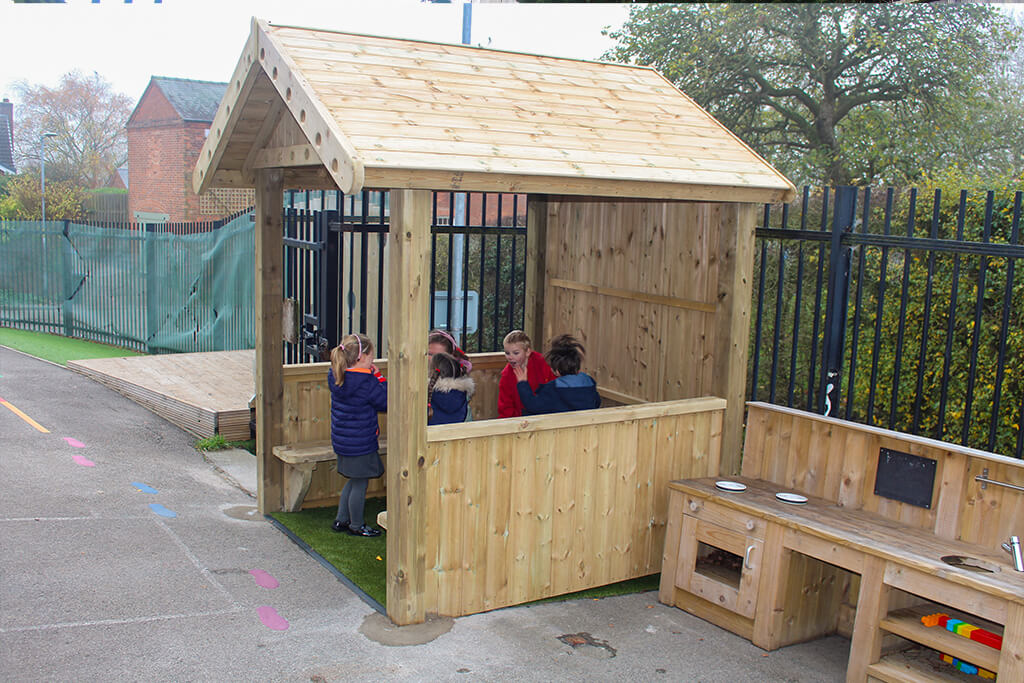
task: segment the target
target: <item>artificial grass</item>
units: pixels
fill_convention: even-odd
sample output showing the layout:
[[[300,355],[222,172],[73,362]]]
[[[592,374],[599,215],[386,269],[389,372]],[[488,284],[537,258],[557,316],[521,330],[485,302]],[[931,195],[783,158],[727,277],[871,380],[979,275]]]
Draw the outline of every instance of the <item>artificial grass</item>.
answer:
[[[7,328],[0,328],[0,346],[6,346],[32,356],[65,366],[69,360],[76,360],[145,355],[124,348],[50,334]]]
[[[275,512],[270,515],[287,528],[372,598],[382,605],[386,603],[386,538],[384,534],[375,538],[358,537],[332,531],[331,527],[338,509],[332,506],[291,512]],[[386,498],[367,498],[364,516],[367,523],[376,528],[376,516],[386,505]]]
[[[336,515],[336,507],[323,507],[295,512],[275,512],[270,515],[302,540],[313,550],[381,605],[386,605],[386,539],[384,535],[376,538],[355,537],[334,532],[329,528]],[[660,574],[655,574],[573,593],[543,599],[530,604],[582,599],[596,599],[659,589]],[[385,509],[386,498],[369,498],[366,503],[365,519],[374,527],[378,512]]]

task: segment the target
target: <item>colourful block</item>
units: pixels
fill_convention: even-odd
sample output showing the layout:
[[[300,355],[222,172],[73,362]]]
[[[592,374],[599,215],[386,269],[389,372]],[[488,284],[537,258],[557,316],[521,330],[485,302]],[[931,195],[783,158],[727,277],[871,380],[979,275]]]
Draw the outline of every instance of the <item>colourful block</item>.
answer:
[[[957,661],[957,668],[962,672],[968,674],[978,674],[978,667],[969,663],[961,661]]]
[[[985,679],[996,680],[996,674],[992,672],[979,667],[978,676]]]
[[[998,650],[1001,649],[1002,643],[1002,636],[995,634],[984,629],[977,629],[971,633],[971,639],[977,642],[981,643]]]
[[[960,623],[956,627],[955,633],[960,636],[970,639],[972,632],[978,630],[978,628],[972,625],[965,623]]]
[[[941,654],[940,659],[944,662],[951,664],[954,662],[954,658],[951,656],[947,654]]]
[[[921,617],[921,620],[924,625],[928,627],[933,627],[939,625],[939,619],[942,617],[946,617],[947,615],[940,613],[932,614]]]
[[[945,624],[946,631],[947,630],[955,633],[957,625],[964,623],[961,620],[953,618],[948,618]]]

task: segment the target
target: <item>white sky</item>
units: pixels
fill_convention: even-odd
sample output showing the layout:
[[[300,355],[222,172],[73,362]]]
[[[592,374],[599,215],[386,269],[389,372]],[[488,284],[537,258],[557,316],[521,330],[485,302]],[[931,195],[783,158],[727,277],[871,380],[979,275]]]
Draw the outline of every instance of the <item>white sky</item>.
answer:
[[[137,101],[153,75],[227,82],[249,33],[252,15],[273,23],[453,43],[461,43],[463,3],[433,4],[410,0],[163,0],[159,5],[150,0],[99,0],[66,0],[66,4],[14,4],[7,0],[0,0],[0,96],[15,101],[15,123],[18,117],[13,82],[24,79],[31,84],[57,85],[62,74],[77,69],[87,74],[95,70],[121,92]],[[604,27],[619,28],[628,16],[628,4],[534,4],[484,3],[472,6],[472,43],[500,49],[595,60],[614,43],[600,34]]]

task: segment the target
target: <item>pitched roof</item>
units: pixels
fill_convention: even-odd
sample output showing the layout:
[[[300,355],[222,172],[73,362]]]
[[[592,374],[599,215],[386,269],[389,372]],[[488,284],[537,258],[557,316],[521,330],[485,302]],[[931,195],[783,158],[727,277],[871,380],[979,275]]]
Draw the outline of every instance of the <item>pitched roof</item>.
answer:
[[[16,173],[13,158],[13,146],[12,129],[10,123],[6,114],[0,114],[0,172],[12,175]]]
[[[794,185],[657,72],[649,68],[538,56],[471,47],[271,25],[254,19],[252,33],[212,126],[193,177],[197,191],[223,182],[248,183],[255,167],[322,165],[339,188],[350,193],[364,187],[483,190],[758,202],[792,198]],[[272,101],[281,102],[304,139],[256,159],[251,147],[265,145],[275,107]]]
[[[187,79],[155,76],[151,78],[151,83],[160,89],[180,117],[187,122],[211,122],[226,91],[228,83],[222,82],[199,81]]]

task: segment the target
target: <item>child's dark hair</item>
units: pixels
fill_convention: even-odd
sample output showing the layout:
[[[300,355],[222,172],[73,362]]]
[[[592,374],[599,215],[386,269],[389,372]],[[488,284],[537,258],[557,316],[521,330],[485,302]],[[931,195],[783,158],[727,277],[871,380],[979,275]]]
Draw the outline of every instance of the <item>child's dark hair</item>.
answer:
[[[431,405],[434,388],[438,380],[446,378],[456,379],[465,375],[466,373],[464,368],[456,357],[450,354],[441,352],[431,356],[428,368],[429,373],[427,402],[429,407]]]
[[[331,352],[331,364],[335,382],[337,386],[343,385],[345,377],[345,370],[353,366],[362,354],[373,353],[374,347],[369,338],[361,334],[351,334],[344,337],[339,344]]]
[[[579,372],[585,352],[583,345],[573,336],[565,334],[551,340],[550,349],[545,356],[548,363],[554,372],[561,376],[575,374]]]

